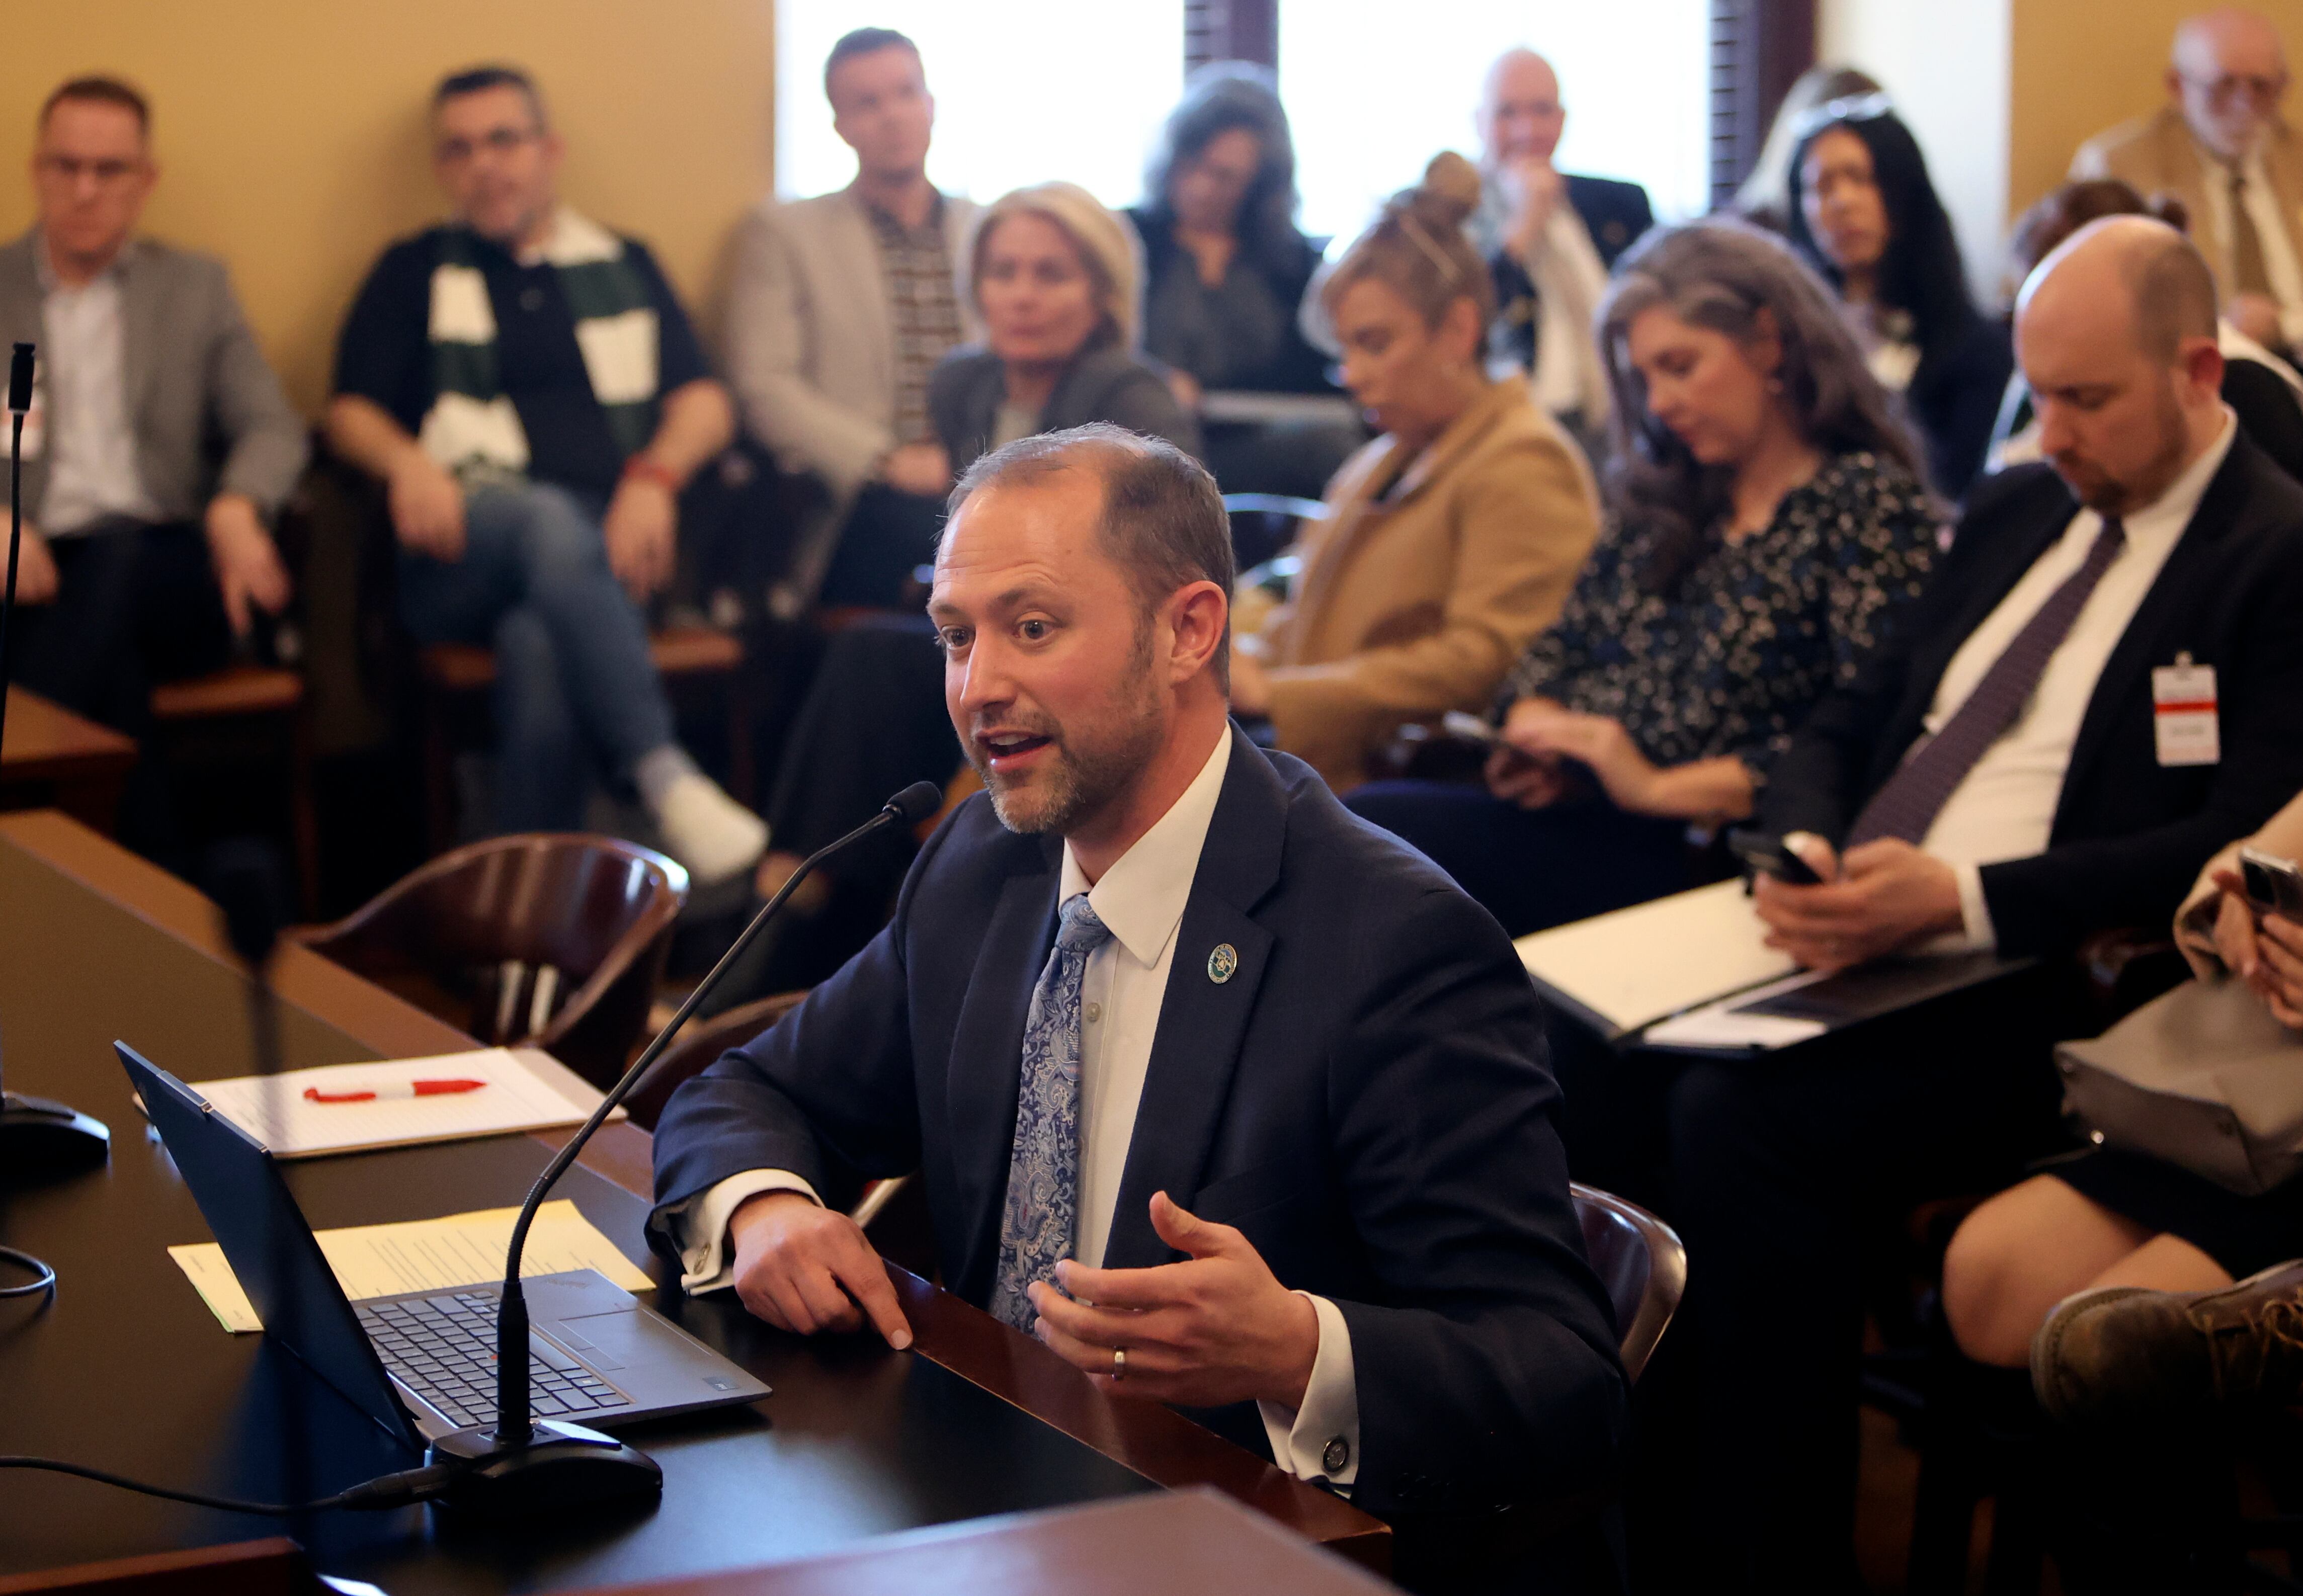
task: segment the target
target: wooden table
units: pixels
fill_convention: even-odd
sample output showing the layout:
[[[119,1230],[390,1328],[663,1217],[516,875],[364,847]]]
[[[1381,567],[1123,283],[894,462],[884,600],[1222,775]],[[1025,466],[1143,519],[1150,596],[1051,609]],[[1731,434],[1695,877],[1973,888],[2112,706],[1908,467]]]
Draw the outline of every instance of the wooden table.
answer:
[[[261,1338],[223,1336],[163,1249],[207,1236],[164,1151],[143,1132],[108,1044],[118,1036],[191,1081],[249,1068],[248,983],[231,963],[213,908],[190,889],[57,814],[0,816],[0,1034],[12,1086],[69,1101],[113,1126],[114,1158],[104,1170],[0,1197],[0,1240],[50,1259],[63,1279],[52,1309],[0,1303],[0,1451],[63,1457],[155,1481],[263,1499],[308,1499],[409,1460]],[[374,1579],[393,1592],[560,1590],[704,1575],[842,1550],[887,1532],[1202,1483],[1379,1570],[1389,1565],[1386,1526],[1155,1404],[1109,1396],[1045,1348],[928,1283],[894,1271],[917,1338],[914,1356],[860,1338],[801,1339],[769,1330],[727,1298],[659,1294],[658,1310],[766,1380],[775,1394],[753,1407],[648,1426],[634,1439],[665,1466],[665,1498],[654,1512],[526,1531],[480,1529],[418,1509],[382,1516],[318,1515],[285,1524],[326,1572]],[[374,1222],[515,1203],[548,1155],[543,1138],[516,1136],[291,1163],[286,1174],[315,1227]],[[265,1521],[162,1504],[67,1479],[18,1475],[0,1490],[0,1573],[248,1540],[276,1527]],[[473,1045],[453,1028],[299,948],[274,961],[287,1065],[447,1051]],[[642,1243],[649,1167],[645,1132],[610,1126],[559,1188],[626,1252],[662,1274]]]
[[[8,688],[4,747],[0,747],[0,809],[60,808],[108,837],[114,832],[122,790],[138,754],[134,740],[21,688]]]

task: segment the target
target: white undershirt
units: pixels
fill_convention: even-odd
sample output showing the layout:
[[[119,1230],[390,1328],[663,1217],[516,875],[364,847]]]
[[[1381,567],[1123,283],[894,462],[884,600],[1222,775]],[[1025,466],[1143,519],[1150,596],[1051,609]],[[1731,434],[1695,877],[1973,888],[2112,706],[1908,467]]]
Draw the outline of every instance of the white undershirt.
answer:
[[[2125,544],[2107,567],[2019,716],[1970,771],[1934,819],[1922,845],[1925,851],[1953,865],[1960,878],[1965,947],[1989,949],[1996,943],[1980,880],[1980,866],[2046,851],[2078,731],[2105,666],[2180,539],[2238,435],[2234,418],[2225,406],[2217,438],[2154,503],[2124,517]],[[2099,512],[2083,508],[1956,652],[1942,676],[1923,726],[1931,737],[1958,711],[2016,636],[2062,584],[2082,566],[2103,526]]]
[[[30,517],[48,536],[70,536],[113,515],[156,521],[160,511],[141,485],[127,393],[122,261],[118,258],[82,286],[67,285],[55,275],[44,236],[33,240],[36,273],[42,292],[42,367],[46,413],[39,441],[27,424],[28,456],[45,447],[50,462],[42,500]]]
[[[1177,801],[1091,887],[1067,841],[1064,850],[1059,904],[1084,891],[1096,915],[1112,933],[1090,958],[1083,982],[1079,1199],[1076,1257],[1100,1266],[1108,1243],[1184,913],[1227,768],[1233,736],[1227,726],[1205,764]],[[1268,1440],[1279,1465],[1298,1477],[1347,1486],[1356,1478],[1359,1447],[1355,1371],[1347,1325],[1331,1301],[1306,1293],[1320,1322],[1318,1348],[1303,1405],[1295,1411],[1260,1402]],[[671,1216],[682,1251],[684,1288],[696,1295],[732,1285],[724,1246],[729,1220],[743,1200],[763,1190],[791,1189],[822,1201],[804,1179],[791,1171],[760,1170],[729,1177]],[[1330,1472],[1322,1465],[1330,1443],[1341,1440],[1344,1465]]]

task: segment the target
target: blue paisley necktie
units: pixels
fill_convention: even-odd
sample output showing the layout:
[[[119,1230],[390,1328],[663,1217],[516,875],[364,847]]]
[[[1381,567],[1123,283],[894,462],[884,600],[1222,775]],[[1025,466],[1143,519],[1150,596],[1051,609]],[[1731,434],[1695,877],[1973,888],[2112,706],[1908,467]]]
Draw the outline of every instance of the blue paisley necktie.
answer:
[[[1031,1001],[1023,1042],[1017,1121],[1001,1227],[1000,1253],[991,1312],[1008,1324],[1028,1332],[1038,1314],[1026,1295],[1030,1283],[1051,1279],[1057,1262],[1073,1254],[1077,1230],[1082,997],[1085,968],[1092,954],[1110,935],[1083,892],[1063,903],[1056,942]]]

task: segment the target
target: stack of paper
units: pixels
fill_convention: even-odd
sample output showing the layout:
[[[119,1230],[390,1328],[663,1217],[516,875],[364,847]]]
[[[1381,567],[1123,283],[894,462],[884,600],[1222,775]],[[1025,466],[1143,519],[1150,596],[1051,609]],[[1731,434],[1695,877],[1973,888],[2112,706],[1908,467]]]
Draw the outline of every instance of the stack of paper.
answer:
[[[315,1236],[348,1298],[356,1302],[410,1292],[443,1290],[501,1281],[517,1208],[502,1208],[437,1219],[319,1231]],[[543,1204],[530,1230],[522,1261],[523,1278],[589,1268],[635,1294],[653,1290],[653,1282],[582,1215],[571,1200],[559,1199]],[[226,1330],[235,1333],[257,1332],[262,1325],[219,1246],[208,1242],[167,1249]]]
[[[1547,994],[1612,1040],[1669,1016],[1793,974],[1798,967],[1788,955],[1765,944],[1766,932],[1739,880],[1731,880],[1523,937],[1514,943],[1525,967]]]
[[[289,1159],[579,1125],[596,1109],[603,1094],[540,1050],[498,1048],[430,1058],[340,1065],[289,1071],[272,1077],[245,1077],[192,1084],[192,1089],[279,1158]],[[389,1091],[419,1081],[480,1080],[480,1088],[445,1094],[392,1097]],[[380,1088],[385,1094],[369,1102],[317,1102],[305,1097],[308,1087],[336,1096]]]

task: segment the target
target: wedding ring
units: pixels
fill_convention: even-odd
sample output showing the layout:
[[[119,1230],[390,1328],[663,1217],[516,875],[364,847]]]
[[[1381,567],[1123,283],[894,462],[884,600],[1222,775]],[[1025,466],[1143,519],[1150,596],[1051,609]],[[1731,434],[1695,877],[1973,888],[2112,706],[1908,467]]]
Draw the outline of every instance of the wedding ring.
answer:
[[[1113,1360],[1111,1377],[1115,1381],[1125,1378],[1126,1372],[1126,1353],[1125,1347],[1114,1347],[1113,1352]]]

